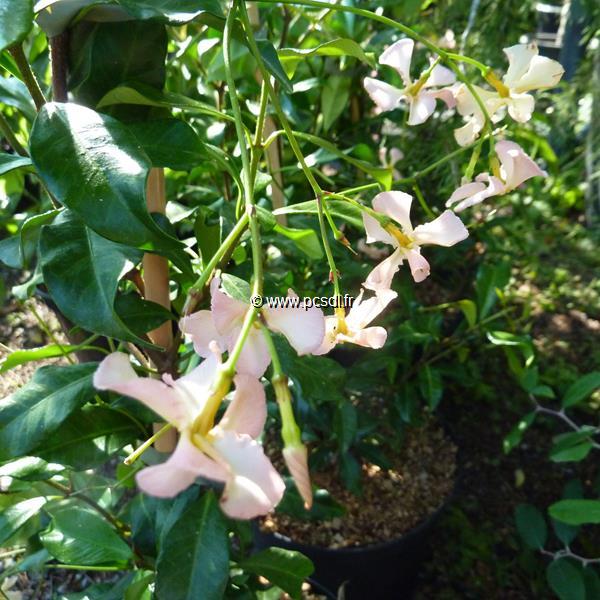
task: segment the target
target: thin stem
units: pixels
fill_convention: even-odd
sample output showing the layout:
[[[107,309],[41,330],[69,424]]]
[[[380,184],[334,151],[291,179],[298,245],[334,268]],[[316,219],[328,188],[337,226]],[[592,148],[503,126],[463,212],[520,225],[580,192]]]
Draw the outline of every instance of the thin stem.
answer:
[[[264,335],[271,357],[273,374],[273,379],[284,376],[279,356],[273,341],[270,331],[265,326],[261,326],[262,331]]]
[[[13,57],[21,73],[24,82],[31,96],[38,111],[42,108],[46,101],[38,82],[33,72],[25,55],[22,44],[19,43],[14,45],[9,48],[9,51]]]
[[[140,458],[143,453],[158,440],[168,431],[173,427],[171,423],[167,423],[158,431],[154,435],[149,438],[124,459],[123,463],[127,465],[131,465]]]
[[[232,376],[235,374],[235,368],[241,352],[259,311],[260,310],[252,305],[251,304],[245,315],[242,326],[234,347],[229,354],[228,360],[223,364],[223,370],[227,375]]]
[[[30,302],[29,308],[37,321],[39,326],[43,331],[51,340],[55,345],[59,347],[64,356],[71,364],[75,364],[76,362],[67,350],[63,346],[58,340],[55,335],[48,326],[39,314],[35,308],[34,304]]]
[[[50,569],[80,570],[85,571],[112,572],[121,571],[125,570],[123,566],[99,566],[81,565],[59,564],[45,564],[43,568]]]
[[[12,130],[9,123],[0,111],[0,132],[5,138],[8,143],[19,156],[28,157],[28,152],[18,140]]]
[[[447,53],[447,57],[452,60],[460,62],[464,62],[469,64],[479,69],[484,77],[490,72],[491,68],[477,60],[470,57],[455,53]]]
[[[428,205],[416,181],[413,185],[413,190],[421,206],[425,212],[428,217],[432,219],[436,216]]]

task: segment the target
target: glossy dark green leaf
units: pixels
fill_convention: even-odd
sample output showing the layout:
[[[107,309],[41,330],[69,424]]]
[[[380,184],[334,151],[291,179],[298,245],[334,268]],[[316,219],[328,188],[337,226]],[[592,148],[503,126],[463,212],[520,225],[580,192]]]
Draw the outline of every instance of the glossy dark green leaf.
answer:
[[[221,286],[226,293],[233,298],[245,303],[249,303],[251,295],[251,289],[249,283],[239,277],[226,273],[221,275]]]
[[[567,559],[560,558],[551,562],[548,566],[546,572],[547,580],[550,586],[560,600],[586,600],[586,595],[584,579],[580,569]]]
[[[0,374],[5,372],[17,366],[31,362],[35,362],[46,359],[64,356],[83,349],[91,349],[93,346],[77,345],[63,345],[51,344],[44,347],[20,350],[16,350],[4,357],[0,362]]]
[[[2,175],[16,169],[24,167],[31,166],[32,164],[30,159],[26,157],[22,157],[17,155],[12,154],[0,153],[0,175]]]
[[[182,24],[199,18],[205,13],[209,13],[216,16],[222,17],[223,13],[221,5],[218,0],[117,0],[118,3],[137,19],[146,19],[159,18],[164,20],[171,24]]]
[[[554,519],[571,525],[596,524],[600,524],[600,500],[582,499],[569,499],[562,500],[551,505],[548,510],[550,516]]]
[[[570,462],[583,460],[589,453],[593,446],[593,440],[591,436],[598,432],[597,428],[589,426],[583,426],[580,431],[562,434],[554,437],[550,457],[553,462]]]
[[[31,29],[33,24],[33,0],[0,0],[0,51],[11,45],[22,41],[27,35]]]
[[[278,51],[279,57],[288,75],[293,75],[298,65],[301,61],[313,56],[331,56],[335,57],[348,56],[354,57],[364,62],[374,68],[376,64],[372,53],[365,53],[359,45],[354,40],[342,38],[337,38],[324,43],[312,48],[304,48],[300,49],[292,48],[283,48]]]
[[[75,101],[93,108],[104,95],[112,89],[126,82],[135,82],[143,83],[159,90],[163,88],[165,83],[165,61],[168,41],[164,25],[156,22],[128,20],[124,22],[91,23],[87,22],[76,24],[70,32],[70,54],[69,89]],[[138,108],[137,113],[129,115],[135,119],[143,118]]]
[[[163,232],[150,216],[146,208],[145,195],[146,179],[151,163],[133,135],[120,122],[82,106],[71,104],[50,103],[45,105],[35,122],[30,140],[31,156],[38,172],[51,192],[65,205],[79,215],[90,228],[106,238],[132,246],[168,250],[179,248],[180,243]]]
[[[20,230],[20,246],[22,262],[25,267],[29,266],[37,250],[40,232],[43,225],[51,223],[61,212],[58,210],[51,210],[28,217],[23,223]]]
[[[134,84],[122,85],[110,91],[99,101],[98,106],[100,108],[117,104],[128,104],[144,106],[151,106],[167,108],[178,108],[189,112],[209,115],[217,119],[234,121],[233,117],[223,112],[208,104],[194,100],[183,95],[172,92],[162,92],[150,86],[139,83]]]
[[[119,279],[121,275],[142,259],[142,254],[138,250],[112,242],[98,235],[83,224],[81,220],[71,213],[63,213],[55,224],[43,227],[40,239],[40,258],[44,280],[54,301],[65,316],[85,330],[119,339],[144,343],[120,318],[114,306]]]
[[[600,371],[596,371],[583,376],[569,387],[564,394],[562,404],[563,408],[567,408],[578,404],[590,396],[596,389],[600,388]]]
[[[324,489],[318,489],[313,491],[313,504],[310,510],[306,510],[304,506],[304,501],[298,491],[290,477],[288,482],[286,479],[286,491],[282,500],[276,509],[277,512],[288,515],[300,520],[317,521],[330,520],[336,517],[343,517],[346,513],[346,509],[332,498],[328,491]]]
[[[229,577],[229,557],[227,524],[220,510],[214,493],[206,492],[201,499],[193,504],[186,510],[169,531],[160,550],[157,564],[156,597],[173,598],[180,600],[221,600]]]
[[[515,519],[518,533],[529,548],[534,549],[540,549],[544,547],[547,539],[547,524],[541,512],[536,507],[526,504],[520,504],[515,511]]]
[[[93,363],[67,366],[46,366],[38,369],[32,379],[15,393],[0,401],[0,462],[23,455],[32,449],[51,434],[76,408],[92,398],[94,394],[92,375],[97,365]]]
[[[166,167],[176,170],[190,170],[198,166],[207,160],[207,155],[203,144],[192,127],[179,119],[162,119],[145,121],[130,124],[129,129],[134,135],[150,159],[154,167]]]
[[[418,374],[419,388],[422,395],[426,400],[430,409],[433,410],[438,406],[443,394],[443,384],[440,371],[427,365],[419,370]]]
[[[521,443],[524,434],[533,423],[535,420],[537,413],[536,411],[532,411],[523,417],[504,439],[503,442],[503,449],[505,453],[509,453],[513,449]]]
[[[36,20],[38,24],[50,38],[63,32],[76,17],[84,10],[94,7],[95,19],[102,20],[110,16],[114,19],[130,17],[123,9],[120,16],[118,13],[119,9],[114,6],[102,6],[113,4],[112,0],[70,0],[66,2],[63,0],[43,0],[40,2],[36,3]]]
[[[323,258],[323,251],[321,246],[320,239],[316,232],[312,229],[303,229],[286,227],[276,223],[273,229],[279,234],[289,239],[294,242],[295,246],[310,258],[317,260]]]
[[[349,401],[341,402],[337,408],[334,421],[334,428],[340,453],[344,453],[348,451],[355,440],[358,423],[356,408]]]
[[[305,579],[312,574],[314,567],[310,559],[298,552],[275,547],[271,547],[255,554],[238,564],[243,570],[266,578],[273,584],[287,592],[294,600],[301,599],[302,585]]]
[[[15,77],[5,78],[0,76],[0,102],[7,105],[19,109],[31,122],[36,118],[37,111],[25,84],[19,79]]]
[[[327,78],[323,87],[321,95],[321,112],[323,116],[323,127],[324,131],[328,131],[331,126],[342,113],[347,106],[350,92],[351,79],[341,75],[335,75]]]
[[[476,291],[479,319],[485,318],[494,306],[498,298],[498,291],[501,291],[508,283],[510,276],[510,265],[507,261],[496,265],[489,263],[483,263],[478,272],[476,278]]]
[[[283,90],[288,93],[291,93],[293,89],[291,82],[283,68],[278,56],[278,54],[273,45],[269,40],[263,39],[256,39],[256,43],[266,68],[275,79],[280,83]]]
[[[48,462],[38,457],[30,456],[25,456],[0,466],[0,477],[5,476],[26,481],[40,481],[48,479],[61,472],[66,468],[62,465]]]
[[[35,450],[35,454],[50,462],[67,465],[77,470],[86,469],[106,462],[110,456],[127,444],[132,443],[140,437],[145,437],[136,424],[124,414],[107,408],[96,406],[87,406],[82,409],[73,412],[51,435],[44,439],[44,443]]]
[[[51,510],[52,520],[47,530],[39,535],[41,542],[54,558],[65,564],[125,566],[132,557],[131,549],[104,518],[91,510],[72,503]]]
[[[206,214],[199,210],[194,223],[194,231],[197,241],[199,250],[204,268],[208,263],[221,244],[222,226],[222,220],[218,223],[210,226],[206,221]]]
[[[361,210],[354,206],[346,202],[338,200],[327,200],[327,205],[331,215],[342,219],[354,226],[358,228],[363,228],[363,223]],[[307,201],[287,206],[274,210],[273,215],[290,214],[309,214],[318,215],[318,209],[316,200]]]
[[[42,497],[35,497],[17,503],[4,509],[0,514],[0,544],[4,542],[17,532],[29,519],[38,513],[40,509],[46,502],[46,498]]]
[[[147,332],[157,328],[165,322],[174,319],[173,314],[162,306],[156,303],[145,300],[135,293],[130,293],[117,296],[115,303],[115,310],[119,317],[128,328],[138,335],[142,335]]]

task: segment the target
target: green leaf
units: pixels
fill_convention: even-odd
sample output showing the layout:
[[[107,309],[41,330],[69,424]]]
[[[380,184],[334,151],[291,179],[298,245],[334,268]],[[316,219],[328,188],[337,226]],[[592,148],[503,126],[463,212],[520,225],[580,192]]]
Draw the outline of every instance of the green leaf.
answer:
[[[127,13],[122,12],[120,22],[88,22],[75,24],[70,30],[69,41],[69,90],[77,103],[93,108],[104,95],[112,89],[126,82],[135,81],[160,89],[164,88],[166,78],[165,61],[167,52],[168,38],[165,28],[161,23],[129,19]],[[117,115],[139,119],[144,117],[148,109],[127,112],[119,107]],[[114,13],[115,7],[110,7]]]
[[[600,577],[595,570],[593,566],[588,565],[588,566],[583,568],[583,574],[586,590],[586,596],[587,600],[592,600],[600,598]]]
[[[70,502],[66,505],[62,505],[49,511],[52,517],[50,525],[39,537],[44,546],[54,558],[65,564],[126,566],[128,562],[132,557],[132,551],[106,520],[96,513]]]
[[[221,218],[217,224],[209,225],[206,221],[206,214],[202,211],[198,211],[194,224],[194,231],[197,241],[204,269],[221,244],[222,222]],[[259,213],[260,216],[260,208]]]
[[[25,84],[21,80],[16,77],[12,77],[8,78],[0,77],[0,102],[9,106],[16,108],[22,112],[29,121],[33,122],[38,113]]]
[[[66,366],[48,366],[38,369],[31,380],[16,392],[0,402],[0,462],[25,454],[47,437],[79,406],[93,397],[95,392],[92,383],[92,375],[97,366],[94,362],[85,364]]]
[[[16,155],[12,154],[0,153],[0,175],[3,175],[15,169],[30,166],[33,164],[29,158]]]
[[[147,332],[157,328],[168,320],[174,320],[173,314],[164,307],[154,302],[148,301],[142,298],[136,293],[130,293],[117,296],[115,303],[115,310],[119,317],[132,331],[141,336]]]
[[[80,350],[88,349],[92,349],[94,346],[78,345],[61,345],[51,344],[46,346],[37,348],[14,351],[6,356],[0,363],[0,373],[3,373],[17,366],[30,362],[34,362],[46,359],[61,357]]]
[[[191,170],[207,160],[207,154],[203,144],[192,127],[183,121],[176,119],[162,119],[160,120],[148,120],[130,124],[128,127],[150,159],[153,167],[166,167],[176,170]]]
[[[336,517],[343,517],[346,513],[346,509],[340,504],[333,499],[327,490],[321,488],[313,491],[313,504],[310,510],[306,510],[304,506],[304,501],[297,490],[291,478],[286,478],[286,491],[282,500],[276,508],[276,512],[288,515],[300,520],[317,521],[330,520]]]
[[[27,218],[23,223],[20,230],[20,252],[23,265],[27,267],[37,251],[40,232],[42,226],[52,222],[61,211],[55,209],[39,214],[35,214]]]
[[[337,38],[324,43],[313,48],[300,49],[290,48],[279,49],[278,54],[284,68],[289,76],[293,76],[298,65],[301,61],[313,56],[351,56],[356,58],[375,68],[376,64],[372,53],[365,53],[359,45],[351,39]]]
[[[242,302],[249,304],[251,295],[250,285],[244,280],[231,274],[221,274],[221,286],[226,293],[233,298]]]
[[[328,131],[332,125],[342,113],[346,107],[350,92],[350,78],[339,75],[335,75],[327,78],[323,87],[321,97],[321,110],[323,117],[323,127],[324,131]]]
[[[116,0],[126,11],[137,19],[149,19],[158,18],[172,24],[183,24],[199,18],[205,13],[209,13],[216,16],[222,17],[223,13],[219,0]]]
[[[106,462],[110,456],[127,444],[135,441],[140,435],[140,430],[132,420],[124,416],[121,412],[98,406],[87,406],[82,409],[74,412],[49,436],[45,438],[43,444],[35,449],[35,454],[48,461],[70,466],[77,470],[87,469]]]
[[[498,291],[500,291],[507,285],[510,278],[510,263],[504,262],[495,265],[490,263],[483,263],[479,269],[476,278],[476,294],[480,320],[486,317],[494,306],[498,298]]]
[[[194,113],[205,114],[213,117],[217,119],[235,121],[233,117],[223,112],[208,104],[194,100],[183,95],[171,92],[162,92],[150,86],[136,83],[124,85],[115,88],[106,94],[98,103],[98,108],[102,108],[108,106],[116,104],[128,104],[159,107],[166,108],[177,108]]]
[[[596,389],[600,388],[600,371],[595,371],[584,376],[570,386],[565,393],[562,403],[563,408],[567,408],[578,404],[591,395]]]
[[[0,545],[8,539],[18,531],[30,518],[39,513],[40,508],[46,503],[46,498],[42,497],[35,497],[17,503],[4,509],[0,515]]]
[[[581,461],[588,455],[594,445],[591,436],[598,432],[597,428],[589,426],[583,426],[580,431],[562,434],[554,437],[553,442],[553,446],[550,452],[550,457],[553,462],[564,462]]]
[[[267,69],[281,85],[283,90],[288,93],[292,93],[293,90],[291,82],[283,68],[279,58],[278,54],[273,45],[269,40],[263,39],[256,39],[256,43],[262,58]]]
[[[515,514],[516,526],[519,534],[527,546],[532,549],[540,549],[544,547],[547,539],[547,524],[541,512],[536,507],[526,504],[522,504],[517,507]]]
[[[120,277],[142,259],[142,254],[138,250],[112,242],[98,235],[83,224],[81,220],[71,213],[67,212],[61,215],[55,224],[43,227],[39,246],[43,276],[52,298],[64,315],[74,323],[88,331],[123,340],[147,344],[125,325],[115,310],[115,298]]]
[[[100,20],[102,14],[106,15],[109,11],[113,13],[113,17],[118,17],[118,10],[115,6],[107,7],[98,6],[104,4],[112,4],[112,0],[70,0],[66,2],[63,0],[43,0],[43,2],[38,2],[35,7],[37,13],[36,20],[38,24],[44,31],[48,37],[53,37],[62,33],[75,18],[81,12],[92,7],[96,7],[96,17]],[[121,16],[124,18],[128,16],[123,12]]]
[[[26,481],[40,481],[48,479],[61,472],[66,468],[62,465],[53,463],[49,463],[39,457],[25,456],[0,466],[0,477],[5,476]]]
[[[503,451],[507,454],[520,444],[524,434],[528,428],[532,425],[535,420],[537,413],[536,411],[532,411],[522,418],[518,423],[503,440]]]
[[[301,592],[302,584],[307,577],[311,575],[314,569],[313,563],[301,553],[276,547],[272,547],[252,555],[238,564],[242,569],[264,577],[270,582],[287,592],[293,599],[297,600],[301,599]]]
[[[31,156],[36,169],[50,191],[65,205],[79,215],[90,228],[108,239],[128,245],[154,249],[173,250],[181,247],[180,243],[163,232],[147,212],[145,197],[146,179],[151,163],[133,136],[124,125],[112,118],[71,103],[62,104],[48,103],[41,110],[35,122],[30,139]]]
[[[33,24],[33,0],[0,0],[0,51],[16,43],[22,42],[31,29]]]
[[[549,507],[548,512],[552,518],[570,525],[596,524],[600,524],[600,500],[574,499],[568,499],[556,502]]]
[[[160,598],[176,598],[180,600],[221,600],[229,577],[229,548],[227,524],[220,510],[214,493],[210,491],[205,493],[201,499],[190,506],[170,529],[161,547],[157,563],[156,595]]]
[[[465,317],[469,326],[472,327],[476,324],[477,320],[477,306],[472,300],[464,299],[457,302],[458,305]]]
[[[427,365],[422,368],[418,371],[419,388],[423,396],[427,401],[430,409],[433,410],[437,407],[442,397],[443,391],[443,384],[440,371]]]
[[[585,600],[586,596],[585,589],[585,585],[581,571],[567,559],[560,558],[551,562],[548,566],[546,571],[547,581],[560,600]]]
[[[317,260],[321,259],[323,256],[323,252],[319,238],[315,231],[311,229],[302,229],[286,227],[276,223],[273,230],[293,241],[297,248],[306,254],[310,258]]]
[[[331,215],[342,219],[354,226],[362,229],[363,225],[362,214],[361,210],[345,201],[335,200],[327,200],[327,205]],[[273,215],[290,214],[309,214],[318,215],[318,209],[316,199],[282,207],[273,211]]]
[[[354,442],[357,432],[358,422],[356,409],[349,401],[343,401],[337,408],[334,420],[334,428],[339,448],[339,453],[347,453]]]

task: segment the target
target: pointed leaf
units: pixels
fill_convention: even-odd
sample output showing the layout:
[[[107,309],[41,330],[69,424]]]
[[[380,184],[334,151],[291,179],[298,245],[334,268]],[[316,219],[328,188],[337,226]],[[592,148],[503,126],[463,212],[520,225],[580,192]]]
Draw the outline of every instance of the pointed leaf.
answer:
[[[586,600],[585,584],[580,569],[567,559],[561,558],[551,562],[548,566],[546,572],[548,583],[560,600]]]
[[[0,544],[3,543],[19,530],[30,518],[39,513],[40,508],[46,503],[46,498],[42,497],[35,497],[17,503],[4,509],[0,515]]]
[[[15,169],[30,166],[33,164],[29,158],[16,155],[12,154],[0,153],[0,175],[3,175]]]
[[[522,504],[517,507],[515,514],[516,525],[518,532],[527,546],[532,549],[540,549],[544,547],[547,539],[547,525],[541,512],[536,507],[526,504]]]
[[[600,371],[594,371],[582,377],[570,386],[565,393],[562,403],[563,408],[567,408],[580,403],[592,394],[596,389],[600,388]]]
[[[9,46],[22,41],[27,35],[31,29],[33,24],[33,0],[0,0],[0,51]]]
[[[276,50],[271,42],[265,39],[257,39],[256,43],[262,58],[267,69],[281,85],[283,90],[288,93],[292,93],[292,84],[282,66]]]
[[[94,396],[95,391],[92,384],[92,375],[97,366],[94,362],[85,364],[66,366],[48,366],[38,369],[31,381],[10,396],[0,401],[0,462],[25,454],[47,437],[79,406]]]
[[[552,518],[571,525],[596,524],[600,524],[600,500],[574,499],[562,500],[551,505],[548,510],[549,513]]]
[[[0,102],[12,107],[16,108],[21,111],[26,118],[33,122],[37,114],[37,110],[25,85],[21,80],[16,77],[12,77],[8,78],[0,77]]]

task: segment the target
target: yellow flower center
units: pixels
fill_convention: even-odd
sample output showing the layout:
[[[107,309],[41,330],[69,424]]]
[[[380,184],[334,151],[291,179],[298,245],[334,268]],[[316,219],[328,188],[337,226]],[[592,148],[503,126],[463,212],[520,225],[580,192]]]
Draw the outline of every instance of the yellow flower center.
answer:
[[[412,248],[413,244],[413,240],[409,236],[402,232],[400,228],[395,225],[391,223],[384,227],[398,242],[401,247],[408,249]]]

